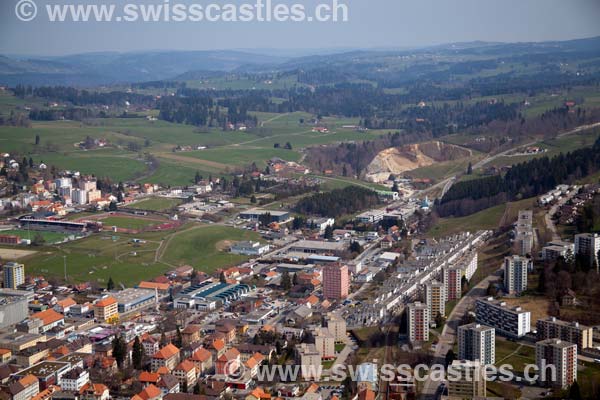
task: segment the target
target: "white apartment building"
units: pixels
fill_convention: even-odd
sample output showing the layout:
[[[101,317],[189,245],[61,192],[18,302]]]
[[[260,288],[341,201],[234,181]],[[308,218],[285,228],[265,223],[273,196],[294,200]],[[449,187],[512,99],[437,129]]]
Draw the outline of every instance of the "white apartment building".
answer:
[[[530,332],[531,313],[522,309],[521,307],[508,307],[505,302],[496,300],[490,297],[486,299],[478,299],[476,302],[476,308],[475,310],[477,322],[494,328],[498,334],[509,337],[517,338],[525,335]]]
[[[532,260],[521,256],[513,255],[514,256],[505,257],[504,264],[504,285],[505,289],[508,294],[519,294],[527,289],[527,282],[528,272],[531,268]]]
[[[465,325],[458,327],[458,358],[465,360],[478,361],[485,365],[493,365],[495,362],[495,328],[475,323]]]

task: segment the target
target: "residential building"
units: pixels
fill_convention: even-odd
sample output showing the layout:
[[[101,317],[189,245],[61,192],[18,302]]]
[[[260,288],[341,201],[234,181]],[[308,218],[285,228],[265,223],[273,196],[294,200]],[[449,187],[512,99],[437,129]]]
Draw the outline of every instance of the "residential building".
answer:
[[[486,398],[486,384],[485,369],[480,362],[467,360],[455,360],[450,364],[448,374],[453,378],[448,380],[448,399],[465,399]]]
[[[429,339],[429,330],[430,320],[429,309],[427,305],[420,302],[416,302],[408,305],[408,330],[409,342],[414,343],[427,342]]]
[[[446,299],[445,286],[443,283],[433,280],[435,281],[430,282],[425,285],[425,302],[429,309],[429,314],[433,321],[438,315],[445,316],[445,305]]]
[[[84,205],[88,203],[87,191],[86,191],[82,189],[73,189],[71,193],[71,197],[73,204],[78,205]]]
[[[320,354],[322,359],[330,359],[335,358],[335,336],[326,328],[320,328],[316,328],[313,334],[315,342],[315,346],[317,350]]]
[[[301,343],[296,346],[297,359],[295,363],[301,367],[301,374],[303,379],[308,380],[316,380],[320,379],[321,359],[321,355],[314,344]]]
[[[241,355],[239,351],[235,348],[231,348],[223,353],[216,361],[216,374],[223,375],[230,375],[235,373],[239,370],[242,365]]]
[[[159,368],[164,367],[171,371],[179,364],[180,360],[180,351],[177,347],[172,344],[168,344],[153,355],[151,361],[151,365],[152,371],[157,371]]]
[[[588,233],[581,234],[575,235],[575,240],[574,249],[575,256],[580,255],[587,257],[590,261],[590,265],[596,264],[597,269],[598,267],[598,254],[600,250],[600,235],[596,234]]]
[[[102,322],[113,322],[117,320],[119,316],[118,309],[118,301],[113,297],[109,296],[101,299],[95,302],[93,307],[94,309],[94,315],[96,320]]]
[[[339,264],[326,264],[323,268],[323,296],[327,299],[335,299],[337,300],[346,298],[348,296],[350,283],[349,278],[349,273],[347,265]]]
[[[0,314],[2,317],[0,320],[0,329],[3,329],[21,322],[28,314],[28,310],[29,294],[33,295],[32,292],[10,289],[0,289]]]
[[[574,243],[570,242],[558,241],[553,241],[546,244],[546,246],[542,248],[542,258],[547,261],[555,260],[560,257],[566,258],[570,255],[574,255]]]
[[[521,337],[530,332],[531,313],[522,309],[521,307],[508,307],[506,303],[502,301],[497,301],[490,297],[486,299],[477,299],[475,311],[477,322],[494,328],[498,334],[513,338]]]
[[[13,262],[9,262],[4,264],[3,268],[4,284],[4,288],[17,289],[20,285],[24,283],[25,279],[25,269],[24,265],[19,263]]]
[[[39,332],[33,332],[36,333],[44,333],[60,325],[64,325],[64,315],[57,312],[53,309],[46,309],[46,310],[30,315],[30,320],[38,319],[42,322],[39,326]]]
[[[443,276],[445,288],[446,301],[451,301],[460,299],[462,292],[462,269],[459,267],[447,267],[443,269]]]
[[[85,386],[89,383],[89,375],[88,371],[78,367],[73,368],[63,375],[60,379],[59,385],[63,391],[69,391],[78,392]]]
[[[536,364],[538,367],[539,375],[538,382],[543,385],[561,388],[566,388],[573,384],[577,378],[577,345],[573,343],[561,340],[556,338],[544,340],[536,343]],[[546,367],[553,364],[555,371],[554,375],[550,368]]]
[[[507,293],[512,295],[521,293],[527,289],[528,280],[527,282],[528,270],[532,269],[532,259],[516,255],[505,257],[504,264],[504,286]]]
[[[11,396],[11,400],[29,400],[36,396],[39,392],[39,381],[37,377],[30,374],[23,377],[17,381],[12,383],[8,385],[8,390]]]
[[[458,358],[464,360],[478,361],[484,365],[493,365],[495,362],[495,328],[475,323],[469,324],[458,327]]]
[[[184,360],[173,370],[173,374],[178,380],[183,387],[192,388],[196,384],[197,378],[197,372],[196,367],[193,362],[188,360]]]
[[[575,343],[578,347],[579,353],[584,349],[593,348],[593,328],[579,324],[578,322],[568,322],[559,320],[554,317],[550,317],[546,319],[541,319],[537,321],[537,337],[539,341],[548,339],[557,338],[567,342]]]
[[[329,331],[334,337],[336,342],[341,342],[345,341],[347,336],[346,331],[347,328],[345,319],[344,319],[337,314],[331,312],[326,314],[325,321],[325,325]]]

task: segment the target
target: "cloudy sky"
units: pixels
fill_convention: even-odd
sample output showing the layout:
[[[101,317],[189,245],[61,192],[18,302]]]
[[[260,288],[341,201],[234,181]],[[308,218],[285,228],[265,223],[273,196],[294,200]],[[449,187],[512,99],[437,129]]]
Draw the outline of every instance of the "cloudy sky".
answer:
[[[188,5],[195,3],[205,5],[211,1],[220,4],[253,3],[257,0],[36,0],[38,16],[31,22],[22,22],[16,17],[15,7],[20,0],[0,0],[0,54],[54,55],[106,51],[134,51],[172,49],[181,50],[236,49],[399,48],[475,40],[505,42],[559,40],[600,36],[600,0],[337,0],[348,5],[350,21],[333,23],[251,22],[137,22],[130,23],[106,22],[49,22],[46,12],[46,4],[116,4],[120,11],[126,2],[138,4],[182,3]],[[311,11],[317,3],[330,3],[334,0],[272,0],[273,3],[301,3]]]

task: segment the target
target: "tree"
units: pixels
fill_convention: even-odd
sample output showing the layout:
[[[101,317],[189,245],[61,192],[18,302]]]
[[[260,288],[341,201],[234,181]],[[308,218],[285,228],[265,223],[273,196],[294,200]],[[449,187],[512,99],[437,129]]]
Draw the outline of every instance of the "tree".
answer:
[[[466,175],[472,175],[473,171],[472,163],[470,162],[469,162],[466,173],[468,174]]]
[[[349,247],[350,252],[353,253],[362,253],[363,250],[362,247],[359,242],[356,241],[352,241]]]
[[[258,201],[257,200],[255,195],[252,195],[250,199],[250,201],[253,205],[254,204]]]
[[[32,245],[37,246],[41,246],[45,244],[45,239],[42,235],[41,233],[37,232],[34,237],[32,241]]]
[[[195,385],[193,390],[193,394],[198,395],[201,393],[200,380],[198,380]]]
[[[439,311],[435,317],[435,322],[437,327],[441,327],[444,323],[444,319],[440,312]]]
[[[127,346],[125,342],[121,336],[117,336],[112,342],[112,354],[116,361],[119,368],[123,367],[123,363],[127,352]]]
[[[582,397],[579,385],[577,381],[574,381],[572,385],[570,386],[569,390],[568,399],[571,400],[580,400],[583,398]]]
[[[292,144],[290,142],[286,142],[285,146],[283,147],[288,150],[292,150]]]
[[[109,211],[114,212],[118,211],[118,207],[116,202],[115,201],[111,201],[108,208]]]
[[[133,367],[137,370],[141,370],[142,368],[144,352],[144,348],[139,339],[140,338],[136,336],[136,337],[133,344],[132,353],[132,359]]]
[[[297,286],[299,284],[298,279],[298,275],[295,273],[292,278],[292,284],[293,286]]]
[[[221,271],[220,275],[219,276],[220,283],[226,283],[226,277],[224,271]]]
[[[40,135],[38,135],[40,134],[36,135],[35,140],[35,144],[37,147],[40,143]]]
[[[288,271],[284,271],[282,275],[281,282],[281,286],[283,289],[287,291],[288,290],[292,287],[292,284],[290,276]]]
[[[107,289],[108,291],[112,291],[115,287],[115,284],[112,278],[113,277],[109,277],[109,279],[107,283]]]
[[[452,363],[456,358],[456,356],[452,349],[449,349],[445,357],[445,363],[446,367],[447,367],[452,364]]]
[[[327,239],[332,239],[333,237],[333,227],[329,225],[325,228],[324,234],[324,238]]]

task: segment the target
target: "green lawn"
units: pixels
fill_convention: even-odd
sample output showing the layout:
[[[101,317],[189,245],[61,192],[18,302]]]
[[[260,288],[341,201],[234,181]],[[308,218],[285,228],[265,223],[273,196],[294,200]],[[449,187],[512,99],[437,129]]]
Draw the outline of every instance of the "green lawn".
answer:
[[[506,209],[506,204],[502,204],[465,217],[455,218],[441,218],[432,228],[429,232],[430,235],[436,237],[441,237],[464,231],[470,231],[472,232],[483,229],[494,229],[498,228],[501,219]]]
[[[71,235],[62,233],[30,230],[22,229],[18,229],[16,230],[8,230],[0,231],[0,235],[15,235],[19,236],[23,239],[28,239],[33,240],[37,235],[41,235],[44,239],[45,243],[50,244],[58,243],[63,241],[63,240]]]
[[[103,223],[104,227],[108,227],[115,226],[119,228],[136,230],[140,230],[154,225],[157,225],[161,222],[153,220],[138,218],[122,217],[118,217],[109,217],[99,220]]]
[[[214,225],[212,226],[201,226],[181,233],[174,236],[167,246],[163,261],[167,262],[174,265],[182,265],[189,264],[201,271],[210,272],[222,267],[234,265],[248,259],[248,257],[232,254],[228,252],[229,245],[233,242],[243,240],[257,240],[260,238],[257,233],[250,231],[227,227]]]
[[[170,266],[155,261],[155,254],[164,233],[147,233],[137,235],[115,234],[117,235],[100,234],[56,247],[48,247],[41,249],[38,253],[23,260],[26,266],[28,274],[37,274],[63,281],[64,273],[64,256],[66,256],[68,283],[82,282],[93,282],[103,287],[111,276],[116,283],[131,287],[143,280],[149,280],[169,270]],[[144,244],[136,245],[130,242],[134,237],[149,240]]]
[[[180,205],[183,201],[180,199],[160,197],[153,197],[151,198],[145,199],[134,204],[128,206],[129,208],[145,210],[152,211],[164,211],[169,210]]]

